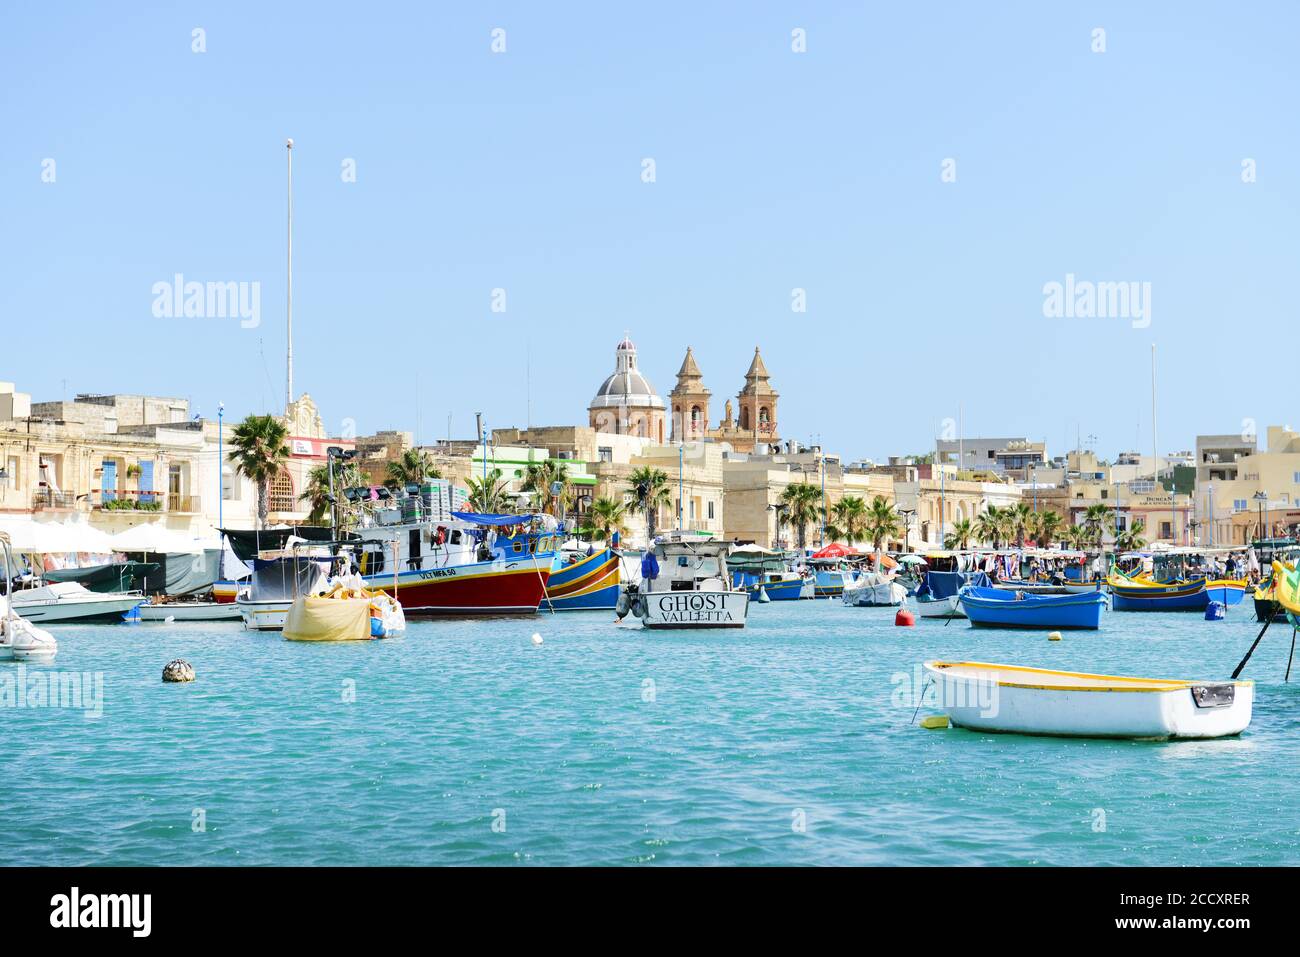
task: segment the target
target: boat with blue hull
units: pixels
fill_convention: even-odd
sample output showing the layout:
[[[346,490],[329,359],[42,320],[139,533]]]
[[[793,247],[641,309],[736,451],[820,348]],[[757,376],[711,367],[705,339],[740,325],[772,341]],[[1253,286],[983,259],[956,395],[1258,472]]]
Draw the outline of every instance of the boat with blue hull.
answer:
[[[587,610],[612,610],[616,606],[621,584],[620,557],[611,548],[606,547],[590,555],[562,553],[558,555],[548,578],[542,609],[558,611]]]
[[[758,598],[760,591],[765,591],[769,599],[773,601],[799,600],[805,583],[803,578],[794,572],[767,572],[733,571],[733,584],[735,588],[748,590],[752,598]]]
[[[958,594],[961,608],[974,626],[1013,628],[1078,629],[1099,629],[1102,610],[1106,604],[1105,596],[1099,592],[1059,595],[1040,595],[1008,590],[967,585]]]
[[[1131,579],[1113,573],[1108,582],[1112,598],[1112,608],[1117,611],[1204,611],[1210,601],[1217,601],[1225,605],[1237,605],[1244,599],[1247,583],[1243,580],[1214,580],[1200,579],[1162,583],[1158,583],[1143,579]]]
[[[806,576],[793,568],[796,558],[780,551],[773,551],[751,543],[731,549],[728,556],[728,564],[733,588],[746,590],[752,599],[760,599],[765,592],[769,601],[799,600],[810,589],[811,575]]]

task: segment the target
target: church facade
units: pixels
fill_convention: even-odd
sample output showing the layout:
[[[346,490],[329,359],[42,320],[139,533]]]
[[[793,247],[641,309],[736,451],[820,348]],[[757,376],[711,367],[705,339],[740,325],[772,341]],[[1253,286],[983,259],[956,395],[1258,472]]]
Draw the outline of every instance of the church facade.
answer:
[[[702,373],[689,346],[677,376],[677,383],[669,395],[672,414],[672,441],[707,441],[726,442],[738,453],[768,453],[780,444],[777,416],[778,394],[771,385],[770,378],[758,346],[744,379],[744,384],[736,396],[736,407],[729,398],[724,405],[724,415],[716,426],[710,425],[710,390],[705,387]]]

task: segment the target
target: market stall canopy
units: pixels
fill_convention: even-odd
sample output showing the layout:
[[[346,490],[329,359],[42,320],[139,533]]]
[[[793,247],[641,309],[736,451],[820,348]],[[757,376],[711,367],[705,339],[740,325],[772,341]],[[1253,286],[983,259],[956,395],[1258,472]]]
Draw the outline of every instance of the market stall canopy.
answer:
[[[899,557],[898,561],[900,564],[907,565],[928,564],[924,558],[918,555],[912,554],[908,554]]]
[[[778,555],[782,553],[764,548],[754,543],[744,544],[730,549],[730,555]]]
[[[99,554],[109,554],[116,550],[111,536],[81,520],[61,522],[37,520],[29,516],[0,516],[0,530],[9,536],[13,549],[17,552],[44,554],[88,553]]]
[[[857,549],[837,543],[833,543],[814,553],[811,557],[815,559],[828,558],[841,558],[860,555],[861,553]]]
[[[111,536],[113,550],[128,553],[150,553],[199,554],[209,549],[218,550],[222,547],[220,540],[214,539],[205,541],[194,537],[191,533],[169,527],[162,521],[136,525]]]

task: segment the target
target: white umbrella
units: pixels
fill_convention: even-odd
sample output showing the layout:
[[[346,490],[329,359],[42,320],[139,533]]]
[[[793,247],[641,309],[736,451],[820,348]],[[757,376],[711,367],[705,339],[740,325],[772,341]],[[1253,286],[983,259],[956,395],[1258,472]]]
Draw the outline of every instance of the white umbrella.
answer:
[[[200,554],[207,548],[217,548],[221,546],[215,541],[206,543],[187,532],[168,528],[164,522],[151,522],[137,525],[114,534],[111,538],[113,549],[117,551],[137,553],[173,553]]]

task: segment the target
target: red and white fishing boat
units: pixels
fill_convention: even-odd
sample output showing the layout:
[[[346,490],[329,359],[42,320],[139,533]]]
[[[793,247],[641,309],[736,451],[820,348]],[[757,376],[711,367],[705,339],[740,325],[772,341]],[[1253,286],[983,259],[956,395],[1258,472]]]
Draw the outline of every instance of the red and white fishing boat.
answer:
[[[359,540],[351,545],[367,588],[384,590],[398,599],[407,615],[534,614],[545,597],[547,583],[563,535],[551,516],[486,514],[458,511],[441,520],[404,516],[398,509],[375,511],[370,524],[354,530]]]

